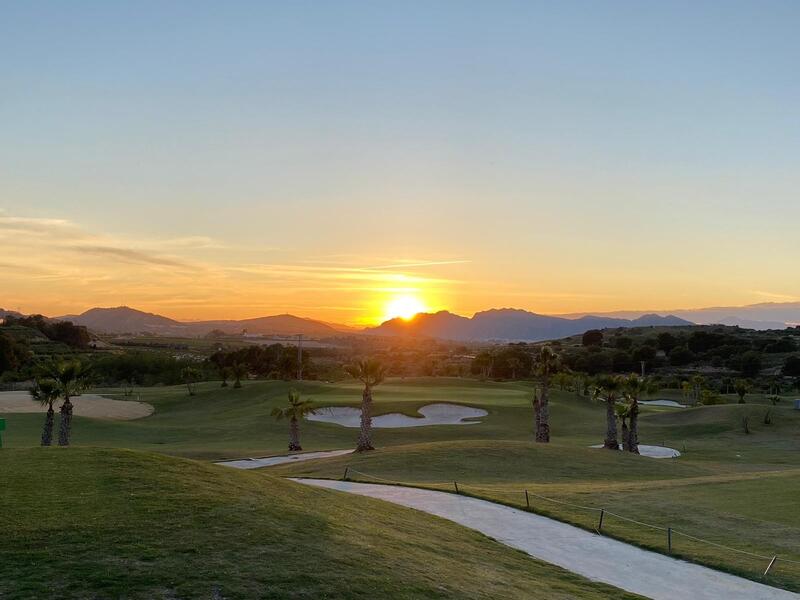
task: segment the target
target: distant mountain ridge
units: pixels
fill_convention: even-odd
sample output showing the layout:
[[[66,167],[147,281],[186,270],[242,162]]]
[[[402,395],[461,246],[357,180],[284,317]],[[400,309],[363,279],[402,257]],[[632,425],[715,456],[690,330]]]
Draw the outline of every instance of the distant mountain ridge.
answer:
[[[342,325],[340,330],[334,325],[311,319],[303,318],[288,314],[270,316],[239,320],[216,320],[185,322],[123,306],[110,308],[92,308],[78,315],[66,315],[56,318],[60,320],[68,320],[97,332],[106,333],[148,333],[162,335],[202,336],[216,329],[228,334],[240,333],[244,331],[251,334],[278,335],[304,335],[316,337],[334,336],[350,329]]]
[[[466,341],[486,341],[490,340],[517,341],[540,341],[560,338],[583,333],[588,330],[617,327],[692,325],[694,323],[672,315],[662,316],[654,314],[643,315],[635,319],[604,317],[589,315],[574,319],[543,315],[519,309],[502,308],[478,312],[471,319],[445,311],[419,314],[409,322],[398,317],[385,322],[379,326],[365,330],[368,334],[393,336],[400,335],[421,336]]]
[[[760,330],[775,329],[782,329],[800,324],[800,302],[765,302],[742,306],[722,306],[693,309],[677,309],[666,311],[656,311],[660,314],[668,313],[691,321],[697,324],[715,324],[728,325]],[[641,315],[644,311],[632,311],[616,311],[605,313],[599,313],[599,316],[608,317],[627,318],[631,319]],[[581,317],[583,313],[576,313],[558,316],[569,318]]]

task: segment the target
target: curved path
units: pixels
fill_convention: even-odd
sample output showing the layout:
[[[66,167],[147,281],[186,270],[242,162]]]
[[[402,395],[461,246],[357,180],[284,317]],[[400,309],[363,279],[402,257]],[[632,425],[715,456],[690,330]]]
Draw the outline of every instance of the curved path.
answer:
[[[352,493],[379,499],[412,508],[447,519],[480,532],[505,544],[546,562],[554,564],[593,580],[605,583],[657,600],[689,599],[694,600],[797,600],[800,595],[642,549],[541,516],[482,500],[443,492],[395,486],[312,479],[293,479],[299,483]]]

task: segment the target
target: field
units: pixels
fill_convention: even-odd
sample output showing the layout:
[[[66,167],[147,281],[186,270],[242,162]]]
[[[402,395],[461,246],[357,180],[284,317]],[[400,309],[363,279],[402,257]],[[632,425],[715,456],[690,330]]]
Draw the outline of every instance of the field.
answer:
[[[433,402],[449,401],[485,408],[489,413],[479,425],[440,426],[374,431],[377,452],[280,467],[248,474],[247,482],[268,480],[270,486],[296,487],[273,478],[279,474],[340,478],[348,467],[350,479],[373,481],[377,478],[453,491],[455,480],[462,492],[525,508],[525,489],[532,510],[590,529],[597,528],[599,508],[606,509],[602,532],[664,553],[667,548],[667,533],[614,516],[674,530],[672,551],[676,555],[758,580],[773,555],[779,557],[767,580],[773,585],[800,591],[800,566],[786,560],[800,561],[800,519],[795,509],[800,487],[800,472],[796,458],[800,449],[800,413],[784,402],[775,407],[754,396],[748,405],[728,404],[679,410],[651,407],[642,410],[641,443],[664,444],[682,451],[681,459],[658,460],[587,448],[603,440],[604,408],[590,399],[555,390],[552,401],[553,444],[545,446],[531,443],[532,414],[528,382],[501,383],[442,378],[389,380],[376,390],[376,412],[402,412],[413,415],[418,407]],[[286,445],[285,423],[276,423],[268,416],[272,407],[284,404],[288,382],[246,382],[242,389],[220,388],[218,383],[202,383],[196,396],[189,397],[184,387],[140,389],[141,399],[155,406],[155,415],[137,421],[117,422],[76,418],[75,441],[78,445],[130,448],[205,460],[283,453]],[[302,423],[301,438],[306,451],[352,447],[358,431],[324,423]],[[291,384],[320,405],[358,405],[361,389],[355,384],[305,382]],[[41,420],[40,415],[8,415],[7,444],[12,447],[36,446]],[[216,482],[222,468],[175,461],[198,468],[209,485]],[[24,460],[55,454],[28,450]],[[750,434],[743,432],[742,417],[749,416]],[[764,424],[765,411],[771,411],[772,424]],[[153,461],[171,459],[135,454]],[[714,543],[697,542],[683,533]],[[734,551],[713,544],[734,548],[757,556]],[[3,451],[3,457],[14,456],[13,451]]]

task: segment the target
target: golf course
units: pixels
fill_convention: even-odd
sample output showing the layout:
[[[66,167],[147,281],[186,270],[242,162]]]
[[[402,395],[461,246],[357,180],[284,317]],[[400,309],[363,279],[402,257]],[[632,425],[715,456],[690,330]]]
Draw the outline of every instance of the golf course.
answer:
[[[725,404],[692,408],[642,406],[640,443],[677,448],[680,458],[658,459],[589,447],[604,440],[604,406],[591,398],[557,390],[551,392],[552,443],[532,443],[532,384],[448,378],[390,379],[375,389],[373,415],[396,413],[420,419],[419,408],[440,402],[485,410],[472,424],[377,428],[372,432],[376,450],[242,471],[215,464],[219,461],[286,454],[287,424],[270,416],[273,409],[284,405],[290,387],[318,407],[359,407],[362,387],[356,383],[245,381],[242,388],[220,388],[218,382],[202,382],[191,397],[184,386],[141,388],[131,398],[153,407],[153,414],[133,420],[85,417],[75,410],[72,448],[37,448],[43,419],[40,413],[4,413],[7,423],[0,459],[8,492],[0,498],[2,514],[11,516],[0,555],[6,575],[0,582],[3,599],[52,594],[63,597],[159,597],[338,597],[347,588],[349,597],[436,598],[593,598],[626,597],[622,592],[536,560],[451,522],[380,501],[307,486],[287,479],[301,477],[411,486],[478,498],[536,513],[638,546],[787,590],[800,591],[800,520],[794,508],[800,485],[795,456],[800,449],[800,416],[787,401],[777,404]],[[354,448],[358,430],[333,423],[303,420],[299,427],[304,452]],[[94,389],[92,395],[117,394],[120,390]],[[750,416],[750,434],[741,430],[744,415]],[[773,420],[767,426],[760,417],[769,409]],[[773,556],[778,556],[765,578],[764,572]]]

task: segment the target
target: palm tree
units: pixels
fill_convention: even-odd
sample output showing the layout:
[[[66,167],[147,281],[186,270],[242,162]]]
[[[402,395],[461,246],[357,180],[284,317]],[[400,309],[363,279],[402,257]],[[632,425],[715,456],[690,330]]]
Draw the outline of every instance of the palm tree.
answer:
[[[44,367],[44,371],[55,383],[59,397],[65,398],[60,410],[59,446],[69,446],[71,434],[71,425],[73,410],[71,398],[80,394],[88,386],[90,371],[89,367],[77,360],[52,363]]]
[[[630,421],[630,427],[627,451],[634,453],[639,454],[638,428],[639,402],[642,396],[656,391],[657,387],[654,381],[632,374],[624,381],[624,393],[629,402],[627,415]],[[623,439],[623,447],[626,443]]]
[[[248,372],[248,368],[246,364],[239,362],[235,362],[231,368],[231,371],[235,379],[234,388],[242,388],[241,379],[247,376]]]
[[[386,368],[380,361],[373,359],[367,359],[356,362],[352,365],[345,367],[345,371],[352,377],[361,381],[364,385],[362,396],[360,431],[356,452],[374,450],[371,441],[371,433],[372,421],[371,417],[372,399],[372,389],[384,381],[386,373]]]
[[[51,379],[37,379],[33,388],[30,389],[30,393],[33,400],[37,402],[42,406],[47,406],[46,416],[41,438],[41,446],[51,446],[52,442],[54,422],[54,413],[53,404],[60,396],[60,392],[57,383]]]
[[[307,400],[301,400],[299,392],[293,389],[288,392],[288,406],[284,408],[277,407],[273,408],[271,414],[277,421],[285,418],[289,420],[290,427],[289,436],[289,444],[288,448],[290,452],[298,451],[302,451],[299,439],[299,423],[306,415],[315,413],[312,402]]]
[[[221,366],[219,369],[220,375],[222,380],[221,387],[228,387],[228,380],[231,375],[231,369],[226,366]]]
[[[522,367],[522,362],[518,357],[513,357],[508,359],[507,363],[509,368],[511,369],[511,379],[515,381],[518,370]]]
[[[195,396],[195,386],[202,376],[201,372],[196,367],[188,366],[181,369],[181,377],[187,387],[188,392],[190,396]]]
[[[742,379],[737,379],[734,384],[734,390],[739,397],[739,403],[744,405],[746,394],[749,392],[751,388],[749,381]]]
[[[594,397],[602,399],[606,404],[606,418],[607,426],[606,437],[604,441],[604,448],[612,450],[619,450],[619,443],[617,435],[616,414],[616,402],[623,388],[623,379],[617,375],[606,375],[598,379]]]
[[[550,378],[560,366],[560,359],[558,355],[548,344],[541,348],[536,366],[536,373],[540,376],[541,380],[540,393],[538,397],[534,396],[534,403],[535,418],[537,426],[535,437],[535,442],[545,443],[549,443],[550,439],[549,408],[549,392]]]
[[[615,404],[615,414],[621,425],[622,445],[622,451],[630,451],[631,437],[631,432],[628,426],[628,420],[631,415],[632,404]]]

